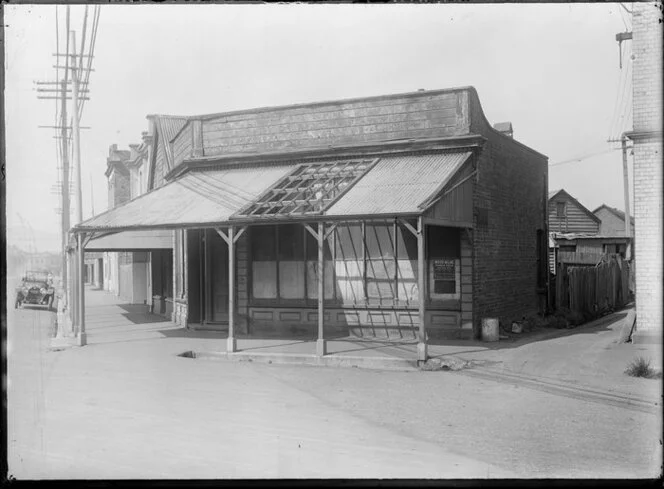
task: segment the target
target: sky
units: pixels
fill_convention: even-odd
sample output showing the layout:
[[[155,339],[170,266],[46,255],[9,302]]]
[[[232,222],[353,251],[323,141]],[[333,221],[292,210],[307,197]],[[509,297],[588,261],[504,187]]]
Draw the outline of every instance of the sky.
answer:
[[[592,3],[588,4],[509,4],[273,5],[171,5],[155,4],[102,5],[90,80],[90,97],[83,109],[81,139],[83,219],[107,209],[106,161],[110,144],[122,149],[141,141],[141,132],[148,130],[147,114],[193,115],[261,107],[474,85],[489,123],[512,121],[515,139],[550,157],[549,189],[565,189],[591,211],[604,203],[624,210],[622,156],[618,144],[606,142],[631,128],[631,42],[623,42],[622,69],[615,34],[631,29],[631,17],[617,4]],[[38,100],[34,81],[55,81],[56,17],[61,51],[64,40],[65,6],[45,5],[4,5],[5,43],[5,116],[8,242],[35,238],[37,249],[58,249],[60,228],[59,197],[53,190],[57,177],[57,152],[53,129],[39,129],[38,125],[54,125],[55,100]],[[71,26],[80,42],[85,6],[71,5]],[[628,155],[630,192],[632,159]]]

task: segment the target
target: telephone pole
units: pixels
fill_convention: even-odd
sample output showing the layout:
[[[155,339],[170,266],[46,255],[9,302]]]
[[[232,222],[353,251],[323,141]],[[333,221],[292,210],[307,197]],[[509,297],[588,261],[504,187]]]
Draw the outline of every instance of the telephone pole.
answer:
[[[88,15],[88,7],[86,6],[79,54],[76,48],[76,34],[70,27],[70,9],[67,5],[66,20],[66,29],[64,34],[63,53],[60,48],[60,36],[58,26],[58,16],[56,7],[56,51],[53,55],[55,59],[56,81],[35,81],[39,99],[56,100],[56,118],[54,126],[38,126],[57,130],[54,137],[58,143],[57,155],[61,165],[61,173],[58,191],[61,195],[62,255],[62,276],[63,296],[67,316],[60,319],[69,321],[72,326],[82,326],[82,310],[83,304],[80,298],[83,286],[79,278],[81,274],[79,268],[83,251],[79,249],[79,260],[69,256],[69,230],[71,226],[70,178],[75,175],[76,220],[74,224],[82,223],[82,176],[80,146],[80,129],[90,129],[79,125],[84,102],[89,99],[88,83],[92,62],[99,17],[99,7],[95,7],[89,43],[86,47],[86,34]],[[70,331],[79,334],[82,344],[85,344],[83,327],[80,332]],[[69,111],[67,100],[72,100]],[[76,165],[72,172],[69,164]],[[73,158],[70,158],[70,141]],[[61,79],[60,69],[64,71]]]
[[[82,215],[82,182],[81,173],[80,146],[79,101],[79,76],[77,64],[76,49],[76,40],[75,31],[69,32],[72,49],[71,72],[72,84],[73,104],[74,108],[73,113],[73,149],[74,163],[76,167],[76,192],[77,214],[76,224],[80,224],[83,220]]]
[[[627,153],[627,138],[624,132],[619,139],[610,139],[606,141],[612,143],[621,142],[623,174],[624,194],[625,218],[625,237],[631,237],[631,218],[630,213],[629,190],[628,168]]]

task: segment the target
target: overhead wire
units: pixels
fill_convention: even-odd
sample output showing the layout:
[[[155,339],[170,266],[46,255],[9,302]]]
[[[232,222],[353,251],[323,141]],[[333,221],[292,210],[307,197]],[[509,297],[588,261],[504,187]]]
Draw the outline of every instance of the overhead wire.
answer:
[[[627,32],[628,31],[632,28],[629,25],[628,27],[628,23],[622,11],[620,10],[618,10],[619,14]],[[622,4],[621,5],[622,7]],[[624,9],[624,6],[623,7]]]
[[[619,128],[624,126],[622,122],[625,110],[626,94],[631,93],[632,81],[632,71],[631,54],[628,58],[628,62],[622,78],[623,82],[619,88],[617,93],[620,97],[618,104],[614,107],[614,111],[610,128],[610,138],[615,137],[616,136],[616,132]]]
[[[621,2],[619,2],[619,4],[625,11],[631,15],[632,13],[633,15],[633,11],[630,10],[625,7],[625,5]]]
[[[612,147],[611,149],[605,150],[600,151],[583,155],[578,157],[571,158],[567,160],[551,163],[550,162],[549,167],[553,167],[562,165],[572,163],[583,161],[595,156],[599,156],[600,155],[609,153],[615,151]]]
[[[87,66],[84,71],[84,80],[82,86],[86,88],[88,87],[96,43],[97,33],[100,14],[100,9],[99,5],[95,5],[95,9],[93,15],[93,19],[91,31],[89,47],[87,55]],[[82,117],[83,109],[85,103],[84,96],[79,102],[79,121]],[[83,57],[81,57],[81,65],[82,67]]]
[[[611,116],[610,123],[608,129],[608,138],[612,137],[615,124],[617,118],[619,114],[619,109],[621,101],[620,98],[623,91],[623,86],[627,81],[627,70],[621,70],[620,73],[618,86],[615,93],[615,97],[613,107],[613,111]]]
[[[627,73],[626,77],[627,81],[624,85],[619,106],[618,115],[615,122],[612,134],[613,137],[617,137],[621,134],[626,126],[626,121],[625,117],[628,116],[631,108],[629,102],[631,98],[632,86],[631,76],[632,68],[630,63],[627,68]]]

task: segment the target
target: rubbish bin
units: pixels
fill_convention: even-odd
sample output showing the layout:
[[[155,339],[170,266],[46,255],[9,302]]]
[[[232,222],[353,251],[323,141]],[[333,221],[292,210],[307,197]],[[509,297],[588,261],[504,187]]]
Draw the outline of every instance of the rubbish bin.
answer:
[[[496,318],[483,318],[481,328],[481,337],[483,341],[490,342],[494,342],[499,340],[499,320]]]

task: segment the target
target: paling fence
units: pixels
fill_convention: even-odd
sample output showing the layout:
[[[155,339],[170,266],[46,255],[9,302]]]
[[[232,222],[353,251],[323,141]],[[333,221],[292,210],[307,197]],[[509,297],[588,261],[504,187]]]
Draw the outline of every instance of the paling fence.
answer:
[[[582,254],[586,256],[562,256],[558,263],[556,282],[556,309],[568,309],[582,314],[586,317],[594,317],[612,309],[620,308],[630,300],[630,264],[618,255],[596,255],[592,257],[587,254]]]

